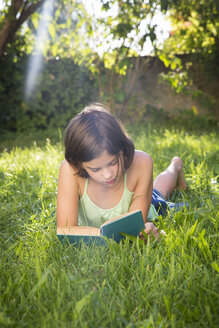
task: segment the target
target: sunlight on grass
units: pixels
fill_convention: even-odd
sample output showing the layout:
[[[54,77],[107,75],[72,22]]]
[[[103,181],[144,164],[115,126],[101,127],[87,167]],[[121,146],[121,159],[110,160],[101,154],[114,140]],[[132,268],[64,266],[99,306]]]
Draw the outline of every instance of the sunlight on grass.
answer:
[[[64,157],[63,145],[59,142],[51,144],[48,138],[41,147],[32,141],[32,146],[19,148],[14,147],[10,152],[2,151],[0,160],[1,202],[0,245],[1,249],[0,258],[0,326],[7,327],[174,327],[216,327],[218,318],[218,278],[219,268],[217,260],[218,222],[218,137],[215,133],[204,134],[200,136],[180,130],[154,130],[148,127],[131,132],[137,148],[148,152],[154,159],[154,176],[165,168],[173,156],[178,155],[183,158],[186,178],[188,183],[188,192],[184,193],[178,191],[173,195],[176,201],[186,200],[191,208],[174,214],[170,213],[164,218],[159,217],[158,226],[166,231],[167,235],[161,238],[160,242],[149,240],[147,244],[142,244],[138,239],[131,245],[128,240],[120,244],[110,241],[108,247],[84,246],[76,247],[66,244],[61,245],[56,237],[56,197],[59,166]]]

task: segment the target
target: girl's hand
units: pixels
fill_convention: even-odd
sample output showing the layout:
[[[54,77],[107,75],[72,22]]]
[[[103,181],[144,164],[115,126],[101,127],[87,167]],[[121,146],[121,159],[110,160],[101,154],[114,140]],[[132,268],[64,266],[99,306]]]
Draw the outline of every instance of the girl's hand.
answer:
[[[159,233],[158,228],[151,222],[147,222],[145,225],[145,230],[144,230],[146,234],[150,236],[151,232],[153,234],[155,238],[158,238],[160,234]],[[143,238],[143,236],[142,232],[139,234],[140,238]]]
[[[155,238],[158,238],[160,234],[159,233],[158,228],[152,223],[154,222],[147,222],[145,225],[145,230],[144,230],[146,233],[147,234],[150,236],[151,232],[153,234]]]
[[[166,232],[163,230],[160,231],[160,234],[157,227],[151,222],[147,222],[145,225],[145,230],[144,230],[146,234],[150,236],[151,232],[153,234],[155,238],[158,238],[160,235],[165,236],[166,236]],[[144,239],[144,237],[142,233],[142,232],[140,234],[139,233],[140,239]]]

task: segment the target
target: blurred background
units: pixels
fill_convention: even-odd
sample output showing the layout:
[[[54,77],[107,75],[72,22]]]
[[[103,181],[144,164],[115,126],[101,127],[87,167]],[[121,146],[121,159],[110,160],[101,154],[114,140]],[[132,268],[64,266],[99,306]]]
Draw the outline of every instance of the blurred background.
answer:
[[[105,102],[116,116],[129,123],[149,121],[159,123],[191,125],[197,122],[203,126],[217,127],[219,100],[219,64],[219,2],[214,0],[205,1],[177,0],[172,1],[168,0],[80,0],[1,0],[0,5],[0,130],[2,135],[9,133],[64,128],[69,120],[87,104],[94,101]]]

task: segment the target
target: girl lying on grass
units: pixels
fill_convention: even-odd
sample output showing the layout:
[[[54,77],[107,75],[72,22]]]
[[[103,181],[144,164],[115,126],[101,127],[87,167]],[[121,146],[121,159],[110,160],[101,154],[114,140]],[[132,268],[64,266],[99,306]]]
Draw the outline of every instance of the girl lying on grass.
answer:
[[[65,143],[65,160],[61,163],[58,186],[57,211],[57,227],[81,226],[100,227],[105,221],[134,210],[141,210],[145,224],[145,231],[148,235],[151,231],[156,238],[160,235],[154,223],[147,221],[156,218],[157,214],[155,207],[159,207],[162,202],[166,203],[165,199],[179,186],[185,191],[186,185],[183,174],[183,167],[182,160],[178,157],[174,157],[166,170],[157,176],[153,184],[153,165],[152,158],[144,152],[135,150],[134,145],[120,123],[111,114],[104,105],[97,103],[87,107],[70,122],[66,130]]]

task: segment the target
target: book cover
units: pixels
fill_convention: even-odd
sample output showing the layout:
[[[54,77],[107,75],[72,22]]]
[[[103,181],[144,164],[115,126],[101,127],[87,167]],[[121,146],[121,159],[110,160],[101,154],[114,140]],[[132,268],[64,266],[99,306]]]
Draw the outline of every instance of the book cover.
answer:
[[[82,241],[88,244],[95,243],[99,245],[103,244],[106,245],[107,243],[106,239],[102,237],[111,238],[118,242],[125,237],[120,233],[128,234],[133,236],[137,236],[145,227],[141,211],[137,210],[129,213],[124,214],[118,217],[112,219],[108,221],[101,225],[100,229],[96,228],[75,226],[77,227],[69,227],[57,228],[57,235],[60,241],[63,241],[66,237],[70,243],[78,243]]]
[[[107,222],[102,225],[101,224],[100,231],[101,235],[106,236],[109,238],[113,238],[116,242],[118,242],[125,237],[120,233],[123,233],[135,236],[139,235],[139,234],[143,228],[143,231],[145,227],[142,215],[142,213],[139,209],[139,211],[134,211],[121,216],[115,219],[107,221]]]
[[[107,244],[106,240],[102,237],[100,233],[100,229],[92,227],[87,228],[89,227],[75,226],[77,227],[69,227],[57,228],[57,235],[60,241],[62,242],[67,238],[70,243],[73,244],[84,242],[88,245],[92,243],[94,243],[98,245],[105,245]]]

